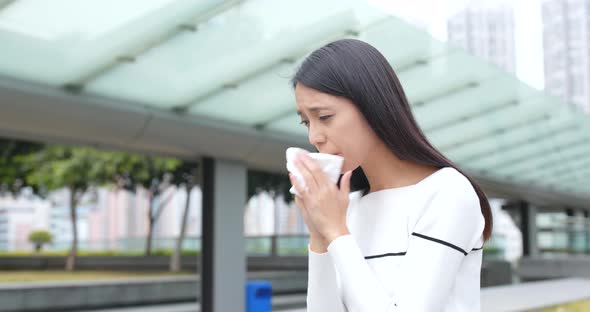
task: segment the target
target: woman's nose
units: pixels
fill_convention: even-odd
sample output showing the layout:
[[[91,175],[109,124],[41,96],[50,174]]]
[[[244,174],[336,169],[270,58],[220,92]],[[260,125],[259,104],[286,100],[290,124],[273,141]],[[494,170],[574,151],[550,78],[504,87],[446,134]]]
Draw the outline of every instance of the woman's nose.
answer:
[[[310,144],[311,144],[317,147],[318,146],[324,143],[325,143],[325,134],[320,131],[321,130],[316,128],[310,125],[308,135]]]

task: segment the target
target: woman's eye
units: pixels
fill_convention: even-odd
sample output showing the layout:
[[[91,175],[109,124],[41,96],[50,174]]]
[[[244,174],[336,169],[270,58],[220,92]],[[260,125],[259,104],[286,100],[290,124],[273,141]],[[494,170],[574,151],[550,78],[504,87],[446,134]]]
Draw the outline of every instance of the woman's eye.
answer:
[[[319,116],[319,120],[323,121],[327,120],[333,116],[334,115],[326,115],[324,116]],[[303,120],[299,123],[307,127],[309,126],[309,121],[305,120]]]

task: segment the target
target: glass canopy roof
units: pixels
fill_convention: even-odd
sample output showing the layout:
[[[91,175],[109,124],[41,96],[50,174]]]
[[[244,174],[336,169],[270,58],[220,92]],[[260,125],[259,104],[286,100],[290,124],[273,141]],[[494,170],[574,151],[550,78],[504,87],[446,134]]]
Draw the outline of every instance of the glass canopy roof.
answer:
[[[328,42],[341,38],[352,37],[367,41],[377,47],[389,60],[398,74],[420,125],[434,145],[459,165],[478,175],[519,185],[535,186],[561,193],[590,198],[590,119],[566,104],[527,85],[500,69],[448,44],[436,40],[426,33],[359,0],[291,1],[254,0],[240,1],[201,0],[110,0],[90,1],[68,0],[0,0],[0,75],[36,83],[82,95],[100,95],[122,105],[134,105],[217,121],[224,125],[251,128],[263,132],[280,133],[301,141],[307,134],[295,112],[294,97],[288,82],[300,62],[309,52]]]

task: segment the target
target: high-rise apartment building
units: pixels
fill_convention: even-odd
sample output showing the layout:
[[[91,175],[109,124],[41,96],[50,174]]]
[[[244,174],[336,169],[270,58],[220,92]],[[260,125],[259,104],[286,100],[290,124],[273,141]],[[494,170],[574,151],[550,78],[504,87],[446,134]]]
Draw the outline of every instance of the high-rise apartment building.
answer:
[[[579,108],[586,113],[590,113],[590,0],[546,0],[542,5],[544,65],[545,87],[546,91]]]
[[[506,4],[488,1],[472,1],[465,9],[452,16],[447,23],[447,29],[448,41],[463,48],[467,51],[476,56],[484,59],[499,66],[508,72],[515,73],[515,42],[514,11],[512,7]]]

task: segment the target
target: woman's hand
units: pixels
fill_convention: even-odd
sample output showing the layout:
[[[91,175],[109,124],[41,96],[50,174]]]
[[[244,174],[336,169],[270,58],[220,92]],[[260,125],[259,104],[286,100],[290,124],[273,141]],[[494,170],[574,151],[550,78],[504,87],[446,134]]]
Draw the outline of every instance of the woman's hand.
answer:
[[[294,162],[296,166],[302,175],[306,185],[305,189],[292,174],[289,175],[292,184],[300,195],[295,197],[296,204],[299,206],[305,221],[311,233],[318,233],[328,245],[338,237],[349,233],[346,223],[346,211],[348,207],[349,201],[350,179],[353,171],[346,172],[341,179],[340,188],[328,178],[328,177],[314,161],[306,155],[300,155]]]

